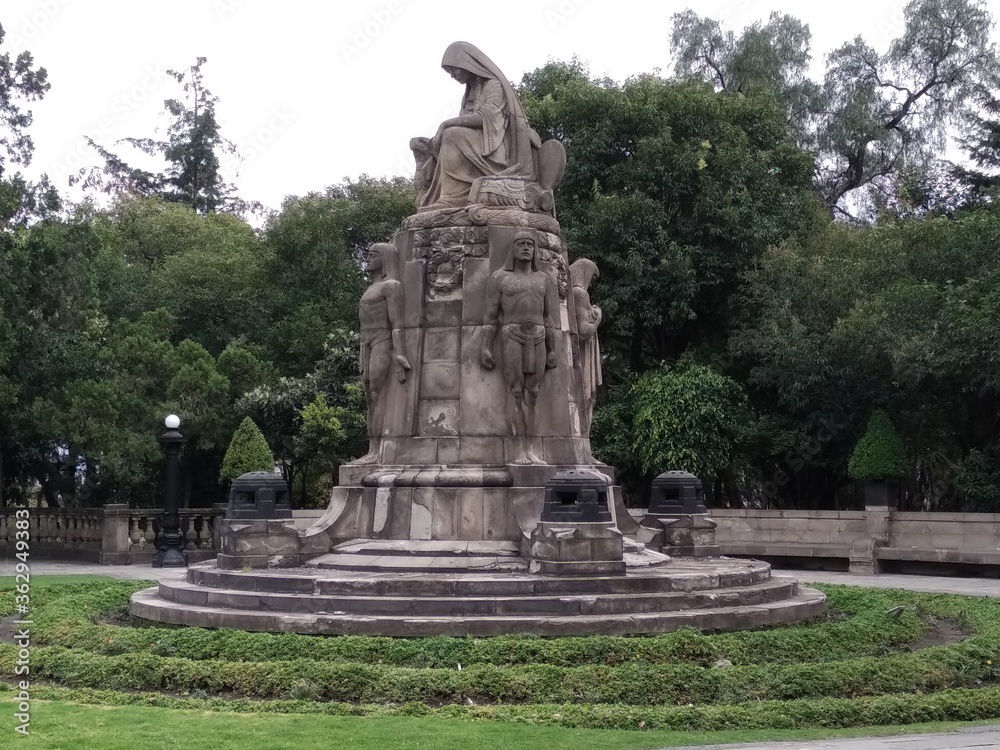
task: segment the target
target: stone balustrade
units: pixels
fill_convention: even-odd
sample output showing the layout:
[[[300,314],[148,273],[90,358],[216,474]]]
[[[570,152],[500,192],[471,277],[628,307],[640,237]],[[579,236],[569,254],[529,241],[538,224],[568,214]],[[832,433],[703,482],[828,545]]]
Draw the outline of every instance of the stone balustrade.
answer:
[[[1000,569],[1000,514],[960,513],[905,513],[873,508],[863,511],[826,511],[714,509],[710,515],[717,523],[717,540],[723,554],[787,562],[806,567],[850,569],[854,573],[869,574],[884,571],[913,572],[943,572],[969,570],[976,566],[983,572],[993,574]]]
[[[887,512],[883,510],[849,511],[749,510],[713,509],[710,517],[717,523],[716,538],[723,555],[758,558],[820,568],[847,569],[860,573],[887,571],[918,571],[980,569],[991,574],[1000,571],[1000,514]],[[157,546],[163,509],[131,509],[123,505],[107,505],[102,508],[76,509],[50,508],[30,509],[29,528],[32,558],[74,560],[103,564],[149,564]],[[181,526],[190,563],[214,558],[221,547],[218,531],[227,506],[181,510]],[[0,559],[13,557],[15,547],[15,508],[0,509]],[[295,511],[293,522],[301,528],[313,522],[319,511]]]
[[[74,509],[58,508],[32,508],[29,515],[30,552],[31,558],[75,560],[108,565],[149,563],[158,546],[163,509],[131,509],[124,505],[106,505],[101,508]],[[219,507],[181,510],[180,517],[189,563],[213,559],[219,546],[216,525],[225,514],[225,505]],[[15,547],[15,508],[0,509],[0,556],[11,557]]]

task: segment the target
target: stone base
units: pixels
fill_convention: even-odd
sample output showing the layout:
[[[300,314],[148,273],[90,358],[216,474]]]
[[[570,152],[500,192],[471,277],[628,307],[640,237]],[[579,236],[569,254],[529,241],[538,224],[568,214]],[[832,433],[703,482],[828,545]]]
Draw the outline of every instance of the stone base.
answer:
[[[579,467],[571,465],[448,466],[395,466],[343,467],[340,475],[349,474],[356,485],[335,487],[326,514],[303,534],[301,554],[308,557],[328,553],[337,544],[350,539],[436,540],[449,541],[508,541],[518,543],[537,526],[544,503],[545,482],[560,470]],[[614,478],[613,469],[605,466],[585,466],[606,476],[610,485]],[[620,489],[611,485],[610,490],[620,496]]]
[[[360,541],[339,546],[335,554],[343,558],[319,567],[253,571],[226,570],[208,562],[190,567],[185,581],[165,581],[132,597],[131,614],[147,620],[202,627],[223,627],[257,631],[394,636],[489,636],[515,633],[545,636],[653,634],[687,627],[711,631],[770,626],[814,617],[825,610],[825,597],[821,592],[800,588],[792,577],[772,578],[767,563],[727,559],[674,561],[659,568],[629,568],[626,575],[552,576],[527,573],[510,543],[409,543]],[[484,555],[495,558],[489,569],[482,569]]]
[[[220,525],[221,551],[217,558],[218,567],[224,569],[296,567],[302,563],[299,533],[291,520],[244,520],[226,518]]]
[[[562,576],[625,575],[626,569],[623,554],[623,540],[621,532],[608,523],[584,523],[540,522],[522,544],[522,554],[529,562],[529,572],[535,574]]]
[[[716,540],[716,530],[717,524],[706,515],[700,514],[690,515],[647,515],[640,524],[646,529],[653,532],[652,538],[644,541],[649,547],[659,547],[663,553],[673,556],[694,557],[699,558],[720,556],[721,552]]]

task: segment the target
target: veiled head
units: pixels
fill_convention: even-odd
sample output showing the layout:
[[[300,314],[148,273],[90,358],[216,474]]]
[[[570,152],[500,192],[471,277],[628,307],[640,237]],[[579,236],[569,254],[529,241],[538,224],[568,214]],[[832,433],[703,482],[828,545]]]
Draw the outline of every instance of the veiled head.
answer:
[[[584,258],[578,260],[571,264],[569,270],[572,287],[580,287],[586,290],[595,278],[599,278],[600,275],[598,267],[593,261]]]
[[[462,83],[469,83],[468,77],[461,78],[454,71],[460,71],[483,78],[495,78],[502,79],[502,75],[496,65],[480,50],[475,46],[467,42],[454,42],[446,49],[442,61],[442,67],[451,75]]]

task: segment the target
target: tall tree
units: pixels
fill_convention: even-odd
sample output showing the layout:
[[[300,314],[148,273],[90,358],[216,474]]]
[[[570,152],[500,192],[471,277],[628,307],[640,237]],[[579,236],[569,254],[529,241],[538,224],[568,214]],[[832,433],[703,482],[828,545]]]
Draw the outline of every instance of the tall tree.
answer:
[[[861,229],[832,223],[819,232],[771,248],[745,279],[742,322],[730,343],[734,357],[745,365],[753,398],[774,425],[775,440],[761,451],[764,477],[783,471],[788,481],[776,490],[778,502],[805,507],[818,501],[831,506],[847,484],[847,456],[873,409],[884,408],[901,429],[912,461],[908,493],[910,507],[941,506],[953,501],[956,470],[972,449],[996,460],[1000,455],[1000,338],[995,321],[1000,319],[1000,270],[995,245],[1000,219],[996,206],[951,218],[934,217],[891,222]],[[814,446],[802,456],[802,445]]]
[[[18,172],[11,174],[9,165],[28,166],[35,147],[28,130],[33,122],[32,110],[24,108],[24,102],[39,101],[50,89],[46,68],[34,67],[34,59],[29,51],[21,51],[13,60],[9,51],[1,51],[0,56],[0,230],[24,223],[28,218],[49,215],[59,207],[58,194],[44,176],[38,183],[31,183]],[[0,49],[4,45],[5,31],[0,24]]]
[[[830,212],[852,218],[870,214],[873,194],[890,190],[893,176],[905,168],[927,163],[941,148],[949,128],[958,122],[969,99],[982,94],[1000,73],[996,47],[989,39],[993,21],[983,0],[912,0],[904,8],[904,32],[883,52],[876,51],[859,36],[829,54],[822,95],[801,78],[808,55],[808,32],[797,21],[775,15],[768,26],[752,25],[739,37],[721,31],[717,23],[688,12],[675,16],[673,39],[679,75],[695,75],[728,90],[768,89],[790,112],[803,112],[805,117],[789,120],[801,144],[818,154],[815,184]],[[747,79],[756,84],[747,89]]]
[[[823,111],[824,96],[821,86],[808,78],[811,37],[809,27],[791,16],[777,12],[772,13],[767,23],[757,22],[745,28],[739,37],[732,31],[723,31],[719,22],[698,15],[689,9],[674,16],[671,43],[676,58],[675,71],[678,76],[695,77],[712,82],[718,90],[754,95],[773,95],[785,115],[787,123],[801,145],[813,144],[816,117]]]
[[[553,63],[527,76],[520,91],[529,117],[544,137],[558,137],[566,144],[569,160],[559,199],[560,218],[572,255],[592,258],[602,271],[593,293],[608,321],[604,331],[610,381],[679,358],[690,346],[723,339],[729,324],[728,305],[742,273],[766,247],[809,223],[817,213],[809,185],[814,162],[789,139],[784,118],[770,100],[717,93],[708,85],[691,81],[666,81],[653,76],[638,77],[623,84],[590,80],[578,66]]]
[[[130,166],[125,160],[88,138],[89,143],[105,161],[104,169],[84,171],[82,175],[84,187],[95,187],[110,193],[160,197],[167,201],[183,203],[201,214],[218,211],[245,211],[249,206],[235,197],[235,188],[227,183],[221,170],[220,156],[225,153],[236,153],[236,146],[222,136],[215,109],[218,98],[205,87],[202,67],[208,58],[198,57],[195,64],[186,70],[166,70],[181,86],[185,98],[166,99],[163,106],[171,119],[166,140],[130,137],[118,141],[132,146],[147,155],[163,157],[167,166],[158,173]]]

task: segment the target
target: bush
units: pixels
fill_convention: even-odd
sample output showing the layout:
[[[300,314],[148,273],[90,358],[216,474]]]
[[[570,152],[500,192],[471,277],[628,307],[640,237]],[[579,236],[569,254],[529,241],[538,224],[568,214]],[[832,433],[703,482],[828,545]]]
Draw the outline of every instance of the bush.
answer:
[[[166,627],[123,627],[96,622],[145,584],[114,582],[40,588],[34,610],[32,674],[51,685],[38,687],[38,697],[120,705],[132,703],[212,710],[350,715],[402,715],[536,723],[570,727],[695,730],[838,726],[997,718],[1000,711],[1000,600],[823,586],[834,609],[854,615],[849,620],[712,635],[689,630],[650,637],[379,638],[355,636],[328,637]],[[922,618],[952,621],[976,633],[960,643],[907,652],[927,626]],[[16,647],[0,643],[0,671],[13,669]],[[723,669],[712,666],[719,658],[732,663]],[[898,618],[886,613],[902,605]]]
[[[683,361],[673,368],[645,373],[634,384],[631,395],[635,410],[633,420],[633,449],[640,459],[644,471],[684,470],[699,476],[713,476],[731,463],[742,434],[748,429],[750,418],[746,395],[739,383],[709,367]]]
[[[848,470],[852,479],[859,481],[881,481],[905,478],[909,473],[909,465],[904,444],[891,422],[888,415],[882,410],[877,410],[872,414],[865,432],[859,440],[849,459]]]
[[[251,418],[246,417],[235,432],[224,457],[221,475],[226,479],[232,480],[248,472],[261,471],[273,472],[275,464],[273,456],[263,435]]]

